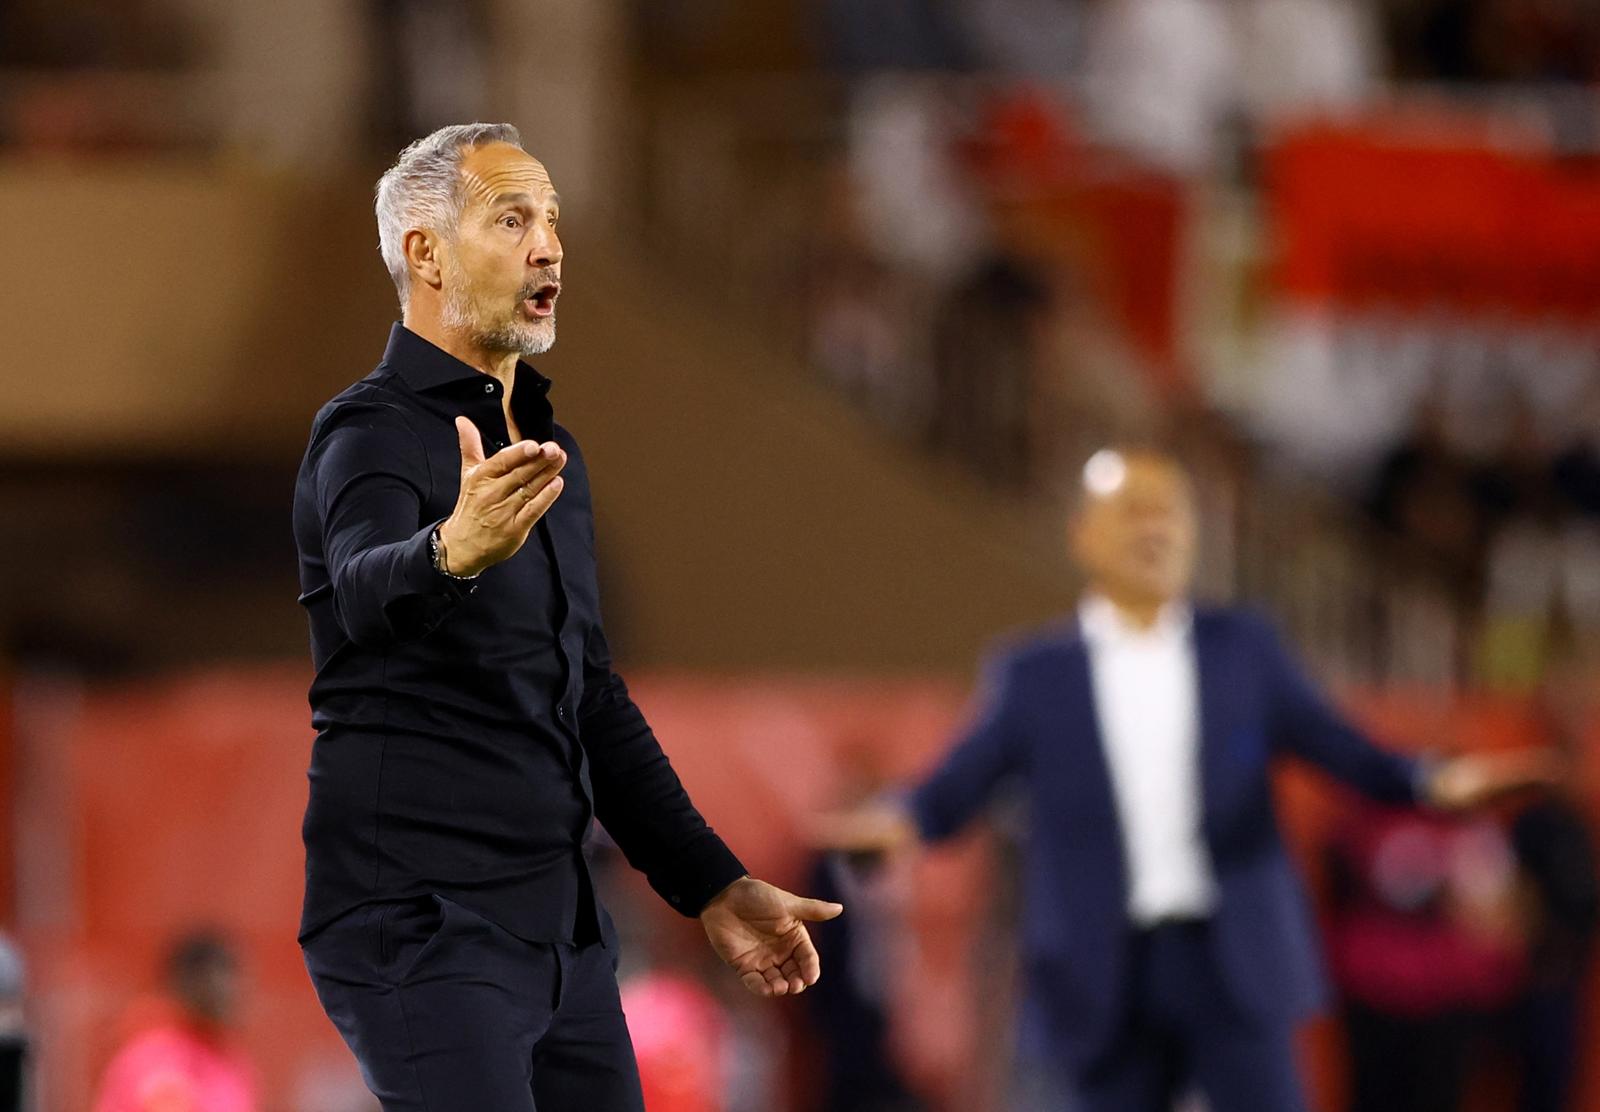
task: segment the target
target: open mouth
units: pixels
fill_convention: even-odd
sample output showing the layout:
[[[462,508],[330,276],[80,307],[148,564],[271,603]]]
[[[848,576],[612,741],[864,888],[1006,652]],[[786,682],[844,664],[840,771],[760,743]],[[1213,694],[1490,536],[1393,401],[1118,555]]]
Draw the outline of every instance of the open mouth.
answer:
[[[530,296],[524,299],[523,306],[526,313],[535,318],[549,317],[554,313],[556,301],[560,292],[559,284],[547,283],[536,288]]]

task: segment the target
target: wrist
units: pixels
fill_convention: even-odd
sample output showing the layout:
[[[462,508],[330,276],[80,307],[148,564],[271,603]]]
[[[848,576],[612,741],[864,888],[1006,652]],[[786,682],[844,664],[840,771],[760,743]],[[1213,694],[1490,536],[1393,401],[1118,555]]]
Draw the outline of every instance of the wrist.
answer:
[[[745,874],[727,885],[708,900],[700,912],[701,916],[726,899],[735,891],[756,882],[749,874]]]
[[[434,567],[442,573],[456,579],[473,579],[482,571],[465,564],[459,554],[459,546],[453,550],[447,528],[448,521],[436,526],[430,537],[432,560]]]

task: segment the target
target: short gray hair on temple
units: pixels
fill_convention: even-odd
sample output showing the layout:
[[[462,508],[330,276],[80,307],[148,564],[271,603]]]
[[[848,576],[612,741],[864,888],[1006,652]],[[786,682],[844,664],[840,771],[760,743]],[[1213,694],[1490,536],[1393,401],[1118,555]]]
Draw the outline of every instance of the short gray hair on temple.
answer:
[[[496,142],[522,147],[520,131],[509,123],[476,123],[445,126],[405,147],[394,164],[378,180],[375,191],[375,211],[378,225],[380,254],[398,292],[402,309],[409,300],[409,274],[404,249],[404,236],[412,229],[431,229],[450,235],[461,212],[460,167],[467,151]]]

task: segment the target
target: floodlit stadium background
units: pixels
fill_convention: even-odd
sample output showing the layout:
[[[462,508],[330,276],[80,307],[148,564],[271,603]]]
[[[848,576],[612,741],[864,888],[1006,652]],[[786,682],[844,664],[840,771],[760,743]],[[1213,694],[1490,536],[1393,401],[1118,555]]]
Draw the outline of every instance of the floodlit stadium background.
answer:
[[[1583,654],[1600,618],[1600,18],[1581,0],[771,0],[382,0],[5,0],[0,5],[0,523],[0,922],[26,958],[25,1012],[38,1109],[88,1109],[99,1072],[154,990],[163,947],[188,927],[215,924],[240,942],[248,983],[243,1035],[272,1111],[351,1112],[372,1107],[311,993],[296,947],[309,668],[288,523],[292,479],[315,407],[376,363],[394,307],[371,216],[371,183],[403,143],[447,121],[516,122],[565,197],[560,343],[539,364],[594,473],[607,620],[620,663],[702,809],[758,872],[798,890],[812,884],[805,818],[923,768],[954,729],[984,642],[1071,605],[1061,519],[1074,463],[1107,440],[1163,438],[1196,468],[1205,518],[1202,594],[1263,604],[1354,713],[1399,746],[1465,748],[1539,742],[1549,727],[1552,669]],[[913,924],[887,988],[897,1068],[930,1110],[1000,1108],[1011,1000],[987,990],[1009,958],[1008,826],[1004,819],[889,883],[884,914]],[[623,874],[609,881],[644,1010],[693,1000],[709,1038],[687,1051],[667,1031],[639,1036],[654,1109],[818,1110],[823,1004],[745,1000],[682,922]],[[1357,805],[1313,776],[1284,780],[1283,814],[1315,879]],[[1320,1109],[1342,1108],[1346,1057],[1330,1020],[1304,1046]],[[1510,1108],[1491,1015],[1470,1108]],[[1560,704],[1591,740],[1595,685],[1585,665],[1563,671]],[[1594,809],[1596,760],[1584,747],[1570,787]],[[1600,1110],[1598,1053],[1578,1107]]]

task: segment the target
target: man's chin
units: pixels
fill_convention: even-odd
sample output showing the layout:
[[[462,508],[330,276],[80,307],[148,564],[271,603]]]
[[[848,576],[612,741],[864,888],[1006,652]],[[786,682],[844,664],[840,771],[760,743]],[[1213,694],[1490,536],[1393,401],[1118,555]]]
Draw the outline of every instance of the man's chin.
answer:
[[[516,354],[521,357],[530,357],[544,354],[553,347],[556,337],[556,329],[554,316],[533,323],[518,322],[481,337],[480,342],[489,349]]]
[[[525,337],[525,341],[518,351],[523,357],[530,357],[544,354],[554,346],[556,336],[553,318],[546,326],[541,326],[535,335]]]

